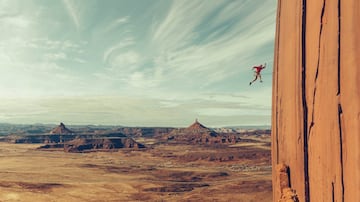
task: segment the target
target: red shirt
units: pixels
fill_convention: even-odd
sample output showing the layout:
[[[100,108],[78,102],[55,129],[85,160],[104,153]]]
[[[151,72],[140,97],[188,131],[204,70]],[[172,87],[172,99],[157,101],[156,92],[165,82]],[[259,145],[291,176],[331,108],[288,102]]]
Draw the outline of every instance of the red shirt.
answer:
[[[256,69],[256,73],[260,73],[262,69],[263,69],[265,68],[261,65],[259,66],[253,66],[255,67],[252,67]]]

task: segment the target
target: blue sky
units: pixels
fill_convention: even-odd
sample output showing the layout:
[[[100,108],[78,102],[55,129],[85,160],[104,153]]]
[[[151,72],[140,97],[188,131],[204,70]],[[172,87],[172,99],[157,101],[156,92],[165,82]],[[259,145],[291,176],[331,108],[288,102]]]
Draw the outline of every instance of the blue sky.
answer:
[[[15,123],[55,123],[62,122],[69,124],[114,124],[132,126],[187,126],[197,118],[206,125],[214,127],[238,125],[270,125],[271,105],[271,87],[275,25],[276,0],[270,0],[86,0],[0,0],[0,122]],[[251,67],[265,62],[269,65],[263,72],[263,83],[248,84],[253,78]]]

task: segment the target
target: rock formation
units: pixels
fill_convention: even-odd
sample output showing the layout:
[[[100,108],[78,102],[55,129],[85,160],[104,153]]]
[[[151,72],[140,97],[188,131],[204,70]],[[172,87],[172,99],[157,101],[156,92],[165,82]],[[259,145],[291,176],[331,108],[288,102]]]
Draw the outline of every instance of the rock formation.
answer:
[[[232,143],[236,143],[236,142],[241,139],[239,138],[234,135],[225,134],[221,134],[217,133],[211,129],[206,127],[200,123],[199,123],[197,119],[193,124],[186,128],[176,129],[171,132],[166,136],[165,137],[170,140],[173,140],[184,143],[205,144],[215,144]]]
[[[144,145],[138,143],[132,139],[130,138],[116,138],[94,139],[87,139],[79,138],[68,142],[64,143],[64,151],[67,152],[81,152],[99,150],[106,151],[115,149],[126,148],[144,148]]]
[[[63,148],[65,152],[78,152],[101,151],[111,151],[116,149],[127,148],[132,148],[136,149],[141,148],[145,148],[145,146],[137,142],[131,138],[95,138],[91,139],[81,138],[78,138],[71,140],[64,143],[48,144],[39,147],[38,149],[54,149]]]
[[[273,86],[272,133],[272,163],[274,168],[279,164],[286,164],[289,169],[289,190],[294,190],[300,201],[343,201],[348,202],[359,201],[360,196],[360,69],[357,64],[360,57],[360,29],[359,25],[360,17],[360,0],[279,0],[278,5],[274,63]],[[281,197],[280,179],[275,168],[273,170],[273,201],[279,201]]]
[[[54,129],[50,131],[50,134],[70,134],[74,133],[74,132],[70,130],[62,123],[60,123],[60,125],[55,128]]]

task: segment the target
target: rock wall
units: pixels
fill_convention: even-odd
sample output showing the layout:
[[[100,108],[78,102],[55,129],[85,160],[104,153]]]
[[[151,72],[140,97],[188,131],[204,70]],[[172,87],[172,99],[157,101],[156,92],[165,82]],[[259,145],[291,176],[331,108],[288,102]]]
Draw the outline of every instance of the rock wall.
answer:
[[[273,168],[284,163],[288,168],[289,185],[296,193],[299,201],[360,201],[360,85],[360,67],[356,65],[360,59],[360,0],[278,0],[278,4],[273,82],[272,137],[272,160]],[[273,169],[273,181],[274,201],[279,201],[282,195],[280,175],[277,170]]]

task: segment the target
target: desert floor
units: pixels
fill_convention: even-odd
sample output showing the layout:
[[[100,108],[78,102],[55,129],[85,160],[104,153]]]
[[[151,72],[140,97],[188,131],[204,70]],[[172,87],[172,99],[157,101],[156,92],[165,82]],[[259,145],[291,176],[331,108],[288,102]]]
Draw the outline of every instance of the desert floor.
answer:
[[[45,201],[87,201],[174,201],[254,201],[258,202],[263,201],[268,202],[272,200],[271,185],[270,149],[268,141],[254,143],[240,143],[231,147],[224,147],[216,148],[190,145],[166,144],[153,145],[152,148],[132,151],[128,150],[120,150],[111,152],[65,153],[60,148],[46,151],[36,149],[40,144],[20,144],[0,143],[0,201],[34,201],[38,202]]]

